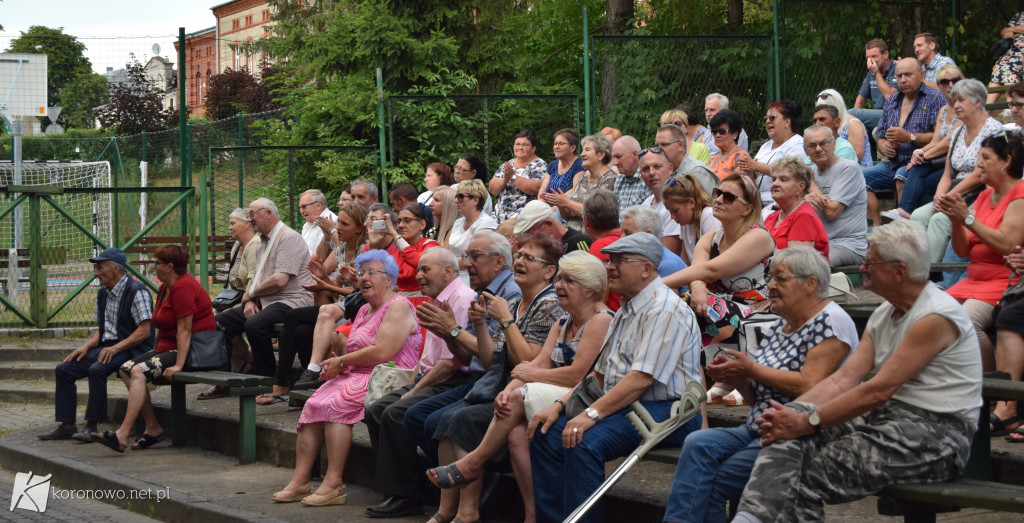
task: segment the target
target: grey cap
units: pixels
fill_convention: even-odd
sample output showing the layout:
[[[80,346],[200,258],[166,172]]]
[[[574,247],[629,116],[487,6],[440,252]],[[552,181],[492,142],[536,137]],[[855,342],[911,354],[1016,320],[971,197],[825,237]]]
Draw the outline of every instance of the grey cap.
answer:
[[[662,259],[664,251],[663,244],[655,238],[652,234],[645,232],[640,232],[625,236],[606,247],[600,250],[602,254],[636,254],[644,257],[650,260],[655,266],[659,265]]]
[[[127,264],[126,254],[119,248],[112,247],[102,251],[97,257],[90,258],[90,262],[97,263],[105,260],[109,260],[123,267]]]

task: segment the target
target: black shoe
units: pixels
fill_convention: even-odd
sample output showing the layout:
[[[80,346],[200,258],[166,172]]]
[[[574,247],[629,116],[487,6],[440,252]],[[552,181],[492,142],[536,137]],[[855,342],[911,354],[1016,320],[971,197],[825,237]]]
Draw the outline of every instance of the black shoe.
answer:
[[[308,369],[305,369],[292,388],[295,390],[316,390],[322,383],[319,379],[319,374]]]
[[[418,499],[393,496],[379,505],[366,508],[365,515],[371,518],[394,518],[424,514],[424,509],[422,504]]]
[[[87,426],[74,434],[73,433],[72,439],[80,442],[87,443],[92,443],[93,441],[91,434],[92,430]]]
[[[70,439],[77,433],[77,427],[65,428],[61,425],[57,425],[59,426],[47,433],[38,435],[38,438],[42,440],[57,440]]]

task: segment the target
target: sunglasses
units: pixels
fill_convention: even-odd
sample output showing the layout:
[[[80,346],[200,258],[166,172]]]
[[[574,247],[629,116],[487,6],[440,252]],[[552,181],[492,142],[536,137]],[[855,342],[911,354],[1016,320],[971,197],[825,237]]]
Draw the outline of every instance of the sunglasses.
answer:
[[[712,192],[713,199],[718,199],[720,196],[725,204],[731,204],[738,200],[745,205],[750,203],[743,198],[737,195],[727,191],[724,191],[718,188],[714,188]]]
[[[962,79],[961,77],[956,77],[958,78],[954,78],[942,79],[938,81],[938,84],[944,86],[950,86],[954,85]]]
[[[830,95],[822,93],[817,96],[816,100],[820,101],[821,100],[826,100],[830,97],[828,96]]]
[[[461,200],[469,198],[474,198],[471,195],[463,193],[458,193],[454,196],[456,200]]]
[[[779,115],[773,114],[769,114],[764,118],[764,122],[766,123],[770,121],[774,121],[775,119],[779,118]]]
[[[726,128],[721,128],[717,129],[713,129],[709,131],[714,135],[720,135],[724,136],[733,132],[730,129]]]
[[[651,146],[653,147],[646,148],[640,151],[638,157],[641,158],[648,153],[661,154],[668,158],[667,154],[663,148],[659,146]]]

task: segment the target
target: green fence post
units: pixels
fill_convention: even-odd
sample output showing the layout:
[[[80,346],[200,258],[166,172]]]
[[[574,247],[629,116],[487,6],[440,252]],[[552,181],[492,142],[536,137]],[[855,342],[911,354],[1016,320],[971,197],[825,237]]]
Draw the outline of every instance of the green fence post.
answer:
[[[112,245],[120,245],[119,240],[120,236],[119,219],[119,194],[116,193],[112,195],[113,232]],[[112,177],[112,187],[119,187],[119,178],[116,173],[118,169],[112,168],[111,179]],[[113,163],[118,167],[120,167],[120,154],[117,154],[115,161]],[[119,150],[116,146],[117,137],[114,137],[111,142],[115,144],[115,150]]]
[[[781,55],[779,31],[779,12],[778,8],[779,0],[772,0],[773,18],[773,56],[775,68],[774,75],[775,99],[783,99],[781,85],[781,71],[780,67],[781,59]]]
[[[209,235],[211,231],[208,230],[209,214],[207,208],[207,204],[210,199],[210,189],[207,179],[206,173],[203,169],[199,169],[197,174],[198,182],[198,221],[197,228],[199,237],[200,263],[199,271],[201,284],[208,292],[210,284],[209,255],[210,246]]]
[[[188,140],[189,134],[187,117],[186,86],[186,70],[185,27],[179,27],[178,38],[178,62],[179,126],[180,187],[189,186],[189,144]],[[181,205],[181,234],[186,236],[188,227],[186,222],[187,206],[183,201]]]
[[[40,194],[29,194],[29,245],[29,278],[31,299],[30,315],[37,328],[46,328],[48,324],[46,282],[46,273],[42,266],[42,224]],[[11,277],[17,277],[17,271],[11,271]]]
[[[388,204],[387,193],[388,195],[387,181],[385,175],[385,152],[384,145],[385,137],[384,124],[385,126],[383,102],[384,98],[382,76],[382,72],[381,68],[376,68],[377,102],[377,113],[379,130],[378,137],[381,147],[379,158],[381,170],[380,177],[380,181],[381,192],[384,197],[383,201]]]
[[[950,17],[953,22],[951,41],[951,47],[949,56],[956,60],[959,46],[959,33],[958,29],[960,22],[960,18],[958,12],[958,5],[957,0],[951,0],[951,8]]]
[[[585,135],[592,134],[592,112],[593,105],[591,89],[590,39],[589,32],[588,10],[585,4],[582,9],[583,53],[584,96],[585,112]]]

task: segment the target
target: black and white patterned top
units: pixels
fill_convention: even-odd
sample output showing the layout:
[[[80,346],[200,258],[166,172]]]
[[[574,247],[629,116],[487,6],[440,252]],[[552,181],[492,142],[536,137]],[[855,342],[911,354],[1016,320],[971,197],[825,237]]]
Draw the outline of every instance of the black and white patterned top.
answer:
[[[759,353],[753,357],[756,363],[771,368],[798,372],[802,369],[809,351],[830,338],[836,338],[842,343],[847,344],[850,350],[856,347],[858,340],[855,324],[849,315],[835,302],[830,302],[821,311],[793,332],[786,335],[783,329],[786,320],[780,319],[766,330],[771,333],[758,346]],[[785,404],[795,399],[774,388],[762,383],[750,380],[755,394],[753,407],[747,419],[747,426],[755,432],[758,428],[754,421],[770,406],[770,399]]]
[[[510,218],[516,218],[526,203],[535,198],[521,191],[512,183],[507,183],[497,195],[498,200],[494,210],[494,217],[499,225]],[[547,171],[547,165],[542,158],[536,158],[524,167],[515,169],[515,176],[531,179],[542,180]],[[495,173],[494,178],[504,178],[503,164]]]

